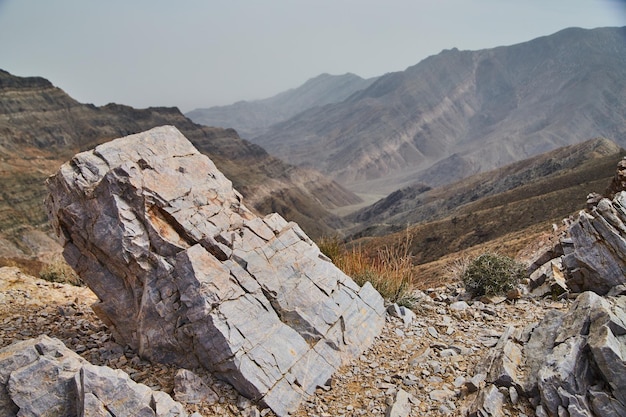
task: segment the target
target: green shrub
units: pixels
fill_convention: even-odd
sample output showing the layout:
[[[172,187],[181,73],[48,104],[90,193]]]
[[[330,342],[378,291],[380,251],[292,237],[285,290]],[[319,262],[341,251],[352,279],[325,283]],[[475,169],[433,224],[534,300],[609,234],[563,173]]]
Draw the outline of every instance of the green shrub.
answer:
[[[493,295],[503,295],[508,291],[513,289],[519,284],[520,280],[527,276],[525,267],[511,258],[506,256],[493,253],[485,253],[473,259],[462,274],[462,279],[466,289],[472,296]]]

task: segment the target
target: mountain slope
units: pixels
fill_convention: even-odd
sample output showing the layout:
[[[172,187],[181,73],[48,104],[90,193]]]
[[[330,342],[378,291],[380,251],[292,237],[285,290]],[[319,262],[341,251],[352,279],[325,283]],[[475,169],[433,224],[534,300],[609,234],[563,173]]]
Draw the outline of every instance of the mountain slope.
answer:
[[[500,246],[493,249],[513,255],[520,247],[515,246],[515,242],[502,242],[501,238],[508,235],[532,235],[531,231],[548,230],[551,223],[557,223],[584,207],[587,195],[592,192],[603,193],[610,183],[618,162],[626,155],[626,151],[609,140],[599,138],[565,147],[491,171],[478,174],[452,184],[428,190],[418,187],[404,189],[395,196],[380,201],[375,205],[352,216],[353,220],[363,219],[362,227],[356,230],[354,237],[385,236],[365,239],[373,246],[380,246],[398,239],[408,233],[412,238],[411,251],[417,264],[435,261],[445,255],[464,250],[493,241],[500,241]]]
[[[473,175],[460,181],[433,189],[419,183],[396,191],[372,205],[346,217],[351,221],[364,224],[370,228],[377,224],[394,225],[399,226],[427,221],[447,216],[464,205],[486,198],[510,191],[522,186],[549,181],[557,175],[562,175],[566,172],[575,170],[586,163],[598,163],[598,160],[606,157],[615,158],[622,150],[616,143],[604,138],[595,138],[582,143],[559,148],[494,170]],[[522,195],[509,195],[509,202],[520,199]]]
[[[573,28],[517,45],[476,51],[447,50],[403,71],[381,76],[369,87],[351,96],[343,102],[311,109],[272,127],[264,134],[250,139],[275,155],[293,164],[316,167],[334,178],[351,190],[364,193],[387,193],[420,180],[430,186],[440,185],[559,147],[583,141],[591,137],[604,136],[626,145],[626,28],[606,28],[587,30]]]
[[[307,109],[328,104],[342,101],[354,93],[367,87],[374,82],[376,78],[364,79],[356,75],[348,73],[340,76],[322,74],[309,80],[299,87],[281,93],[270,98],[252,101],[241,101],[231,105],[196,109],[184,114],[196,123],[210,126],[229,127],[237,130],[242,137],[247,138],[261,134],[271,125],[285,120]]]
[[[52,247],[53,243],[46,235],[47,217],[42,204],[45,192],[43,181],[76,152],[90,148],[102,142],[162,125],[174,125],[202,152],[208,155],[244,196],[247,207],[263,211],[270,208],[297,222],[312,236],[328,234],[341,224],[341,220],[329,213],[327,209],[356,202],[359,198],[315,171],[293,167],[266,153],[262,148],[240,138],[234,130],[200,126],[187,119],[175,108],[152,108],[140,110],[114,103],[100,107],[79,103],[45,79],[36,77],[21,78],[0,70],[0,180],[3,186],[0,195],[0,257],[16,257],[33,255],[42,247]]]

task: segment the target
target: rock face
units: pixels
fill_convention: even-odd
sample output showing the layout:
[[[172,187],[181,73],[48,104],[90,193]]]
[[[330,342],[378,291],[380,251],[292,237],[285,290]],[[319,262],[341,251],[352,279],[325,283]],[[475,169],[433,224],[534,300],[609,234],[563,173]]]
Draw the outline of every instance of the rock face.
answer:
[[[477,374],[484,375],[487,387],[483,389],[470,410],[470,415],[503,415],[496,412],[483,412],[489,405],[487,392],[505,388],[515,395],[509,397],[525,396],[535,407],[536,416],[590,416],[614,417],[626,415],[626,285],[626,193],[623,189],[626,163],[623,159],[618,165],[617,172],[607,192],[611,199],[595,194],[588,196],[587,209],[579,212],[577,217],[566,220],[567,230],[554,247],[548,247],[530,263],[529,291],[535,297],[569,298],[567,292],[580,293],[567,312],[549,310],[539,324],[532,324],[521,330],[506,332],[481,366],[477,368]]]
[[[232,188],[231,182],[175,128],[166,126],[103,144],[90,151],[78,154],[47,181],[50,195],[46,202],[53,225],[63,241],[65,258],[101,300],[92,308],[112,330],[117,340],[128,344],[147,359],[189,367],[203,366],[229,382],[245,396],[263,402],[281,416],[296,409],[302,398],[324,384],[341,364],[370,345],[383,327],[385,312],[382,299],[369,283],[360,287],[333,265],[295,223],[289,223],[277,214],[257,217],[242,204],[240,194]]]
[[[479,371],[487,369],[487,391],[497,387],[506,387],[530,399],[537,406],[536,415],[561,416],[626,416],[626,296],[603,298],[592,292],[585,292],[578,297],[567,313],[551,310],[539,324],[518,333],[510,340],[503,336]],[[478,397],[473,409],[485,409],[485,395]],[[495,412],[487,415],[500,415]]]
[[[0,411],[3,416],[103,416],[139,416],[186,417],[187,414],[181,404],[172,400],[169,395],[159,391],[154,391],[144,385],[135,383],[124,372],[106,367],[92,365],[70,350],[61,341],[41,335],[39,338],[15,343],[0,350]]]
[[[535,259],[531,260],[528,271],[530,275],[529,291],[535,296],[543,296],[549,294],[555,297],[568,292],[579,293],[585,291],[592,291],[601,295],[607,294],[617,287],[626,285],[626,201],[625,180],[626,159],[622,159],[617,165],[617,171],[605,193],[609,197],[603,197],[595,192],[587,196],[587,208],[576,215],[564,220],[566,231],[555,245],[535,255]]]
[[[532,324],[519,331],[505,333],[477,372],[486,376],[487,385],[470,409],[470,415],[477,415],[488,406],[486,391],[505,388],[514,393],[511,399],[519,394],[529,399],[537,416],[589,416],[615,417],[626,415],[626,288],[626,195],[623,189],[625,163],[623,159],[607,192],[611,199],[594,194],[587,198],[587,209],[579,212],[577,217],[566,220],[567,230],[558,244],[540,253],[530,265],[529,291],[536,297],[567,298],[567,292],[580,293],[567,312],[549,310],[539,324]],[[482,413],[489,415],[502,415],[497,413]]]
[[[569,233],[571,237],[572,250],[563,257],[563,263],[570,273],[568,284],[574,291],[592,290],[600,294],[605,294],[612,288],[618,285],[626,283],[626,192],[620,190],[612,200],[605,198],[600,200],[591,210],[580,212],[579,217],[569,226]]]

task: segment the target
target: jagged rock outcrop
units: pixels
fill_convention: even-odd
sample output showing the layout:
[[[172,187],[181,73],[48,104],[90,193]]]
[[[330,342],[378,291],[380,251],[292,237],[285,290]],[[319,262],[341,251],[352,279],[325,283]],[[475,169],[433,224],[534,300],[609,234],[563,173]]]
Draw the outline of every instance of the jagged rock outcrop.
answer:
[[[544,248],[529,263],[529,289],[531,296],[540,297],[547,295],[562,299],[577,295],[576,299],[567,312],[549,310],[539,324],[530,324],[523,329],[507,330],[476,372],[486,383],[467,414],[471,416],[501,416],[499,411],[487,411],[490,407],[488,392],[506,389],[511,391],[510,399],[525,396],[533,405],[537,416],[617,417],[626,415],[626,198],[624,175],[625,160],[621,160],[607,194],[611,199],[594,194],[587,197],[587,208],[565,221],[566,229],[556,243]]]
[[[594,192],[587,197],[587,208],[576,215],[564,220],[567,229],[555,245],[537,254],[529,265],[530,281],[529,289],[534,296],[552,295],[556,297],[569,292],[578,293],[589,290],[601,295],[607,294],[615,287],[626,284],[626,192],[623,188],[626,183],[624,172],[626,165],[626,159],[622,159],[618,164],[616,173],[605,193],[608,198]]]
[[[182,405],[163,392],[155,391],[144,385],[135,383],[125,372],[91,364],[69,349],[60,340],[42,336],[37,338],[15,343],[0,350],[0,414],[7,417],[26,416],[40,417],[49,416],[85,417],[130,416],[184,417],[188,415]]]
[[[564,266],[568,271],[570,276],[567,282],[569,287],[576,292],[591,290],[600,294],[605,294],[618,285],[626,283],[626,192],[621,191],[611,200],[605,198],[600,200],[595,207],[588,211],[581,211],[576,220],[568,227],[573,250],[562,258]]]
[[[65,258],[101,300],[93,307],[100,318],[110,327],[118,341],[128,344],[147,359],[188,367],[203,366],[229,382],[245,396],[264,403],[280,416],[294,410],[303,398],[325,383],[340,365],[370,345],[383,326],[385,312],[382,298],[369,283],[360,287],[333,265],[295,223],[289,223],[277,214],[258,218],[243,205],[241,195],[232,188],[231,182],[174,127],[165,126],[104,144],[77,155],[48,180],[50,195],[46,202],[53,225],[63,242]]]
[[[626,157],[617,163],[617,168],[616,173],[607,189],[604,194],[609,198],[613,198],[617,193],[621,191],[626,190]]]
[[[504,387],[530,399],[536,406],[536,416],[587,416],[616,417],[626,415],[626,296],[612,297],[602,297],[592,292],[585,292],[578,297],[567,312],[550,311],[539,324],[514,332],[505,332],[496,346],[477,372],[485,372],[487,385],[470,411],[470,415],[502,415],[494,412],[483,412],[489,406],[485,402],[486,392],[493,391],[495,387]]]

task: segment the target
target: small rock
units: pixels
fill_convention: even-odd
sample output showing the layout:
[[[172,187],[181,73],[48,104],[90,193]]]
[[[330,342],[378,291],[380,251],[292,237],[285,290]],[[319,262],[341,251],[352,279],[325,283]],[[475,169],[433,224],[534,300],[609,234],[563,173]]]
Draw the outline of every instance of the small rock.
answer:
[[[548,413],[546,411],[542,405],[538,405],[535,410],[536,417],[549,417]]]
[[[453,397],[456,394],[452,391],[447,389],[436,389],[438,390],[434,390],[429,393],[429,398],[434,401],[437,401],[442,402],[447,400]]]
[[[480,416],[489,417],[499,417],[503,416],[502,406],[504,402],[504,398],[503,394],[499,392],[498,388],[494,385],[489,385],[481,391],[475,401],[471,406],[469,414],[470,417]]]
[[[438,332],[434,327],[430,326],[427,329],[428,333],[434,338],[438,338],[439,336]]]
[[[387,417],[408,417],[411,411],[410,396],[405,390],[399,389],[396,393],[392,401],[392,404],[388,406],[385,415]]]
[[[182,403],[193,404],[206,403],[210,405],[216,404],[219,400],[219,397],[215,391],[204,383],[204,380],[190,370],[181,369],[175,374],[174,385],[174,398]]]
[[[465,387],[467,388],[468,392],[475,392],[479,390],[481,385],[485,380],[487,375],[483,374],[477,374],[470,378],[471,379],[465,381]]]
[[[453,349],[445,349],[439,352],[439,356],[443,358],[448,357],[450,357],[458,355],[458,352]]]
[[[626,284],[621,284],[612,288],[607,294],[607,296],[617,296],[626,295]]]
[[[486,304],[498,304],[502,303],[506,301],[506,297],[497,295],[485,295],[480,298],[480,301]]]
[[[461,376],[457,376],[459,377],[456,377],[453,383],[454,387],[456,388],[460,388],[464,385],[466,381],[465,377]]]
[[[403,321],[405,328],[409,327],[410,325],[416,317],[415,313],[407,307],[403,306],[399,306],[398,304],[394,303],[387,308],[387,311],[391,316],[399,318]]]
[[[511,386],[510,388],[509,386],[509,397],[511,401],[512,404],[515,405],[518,403],[519,399],[519,395],[515,387]]]

